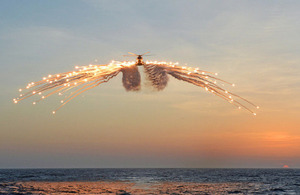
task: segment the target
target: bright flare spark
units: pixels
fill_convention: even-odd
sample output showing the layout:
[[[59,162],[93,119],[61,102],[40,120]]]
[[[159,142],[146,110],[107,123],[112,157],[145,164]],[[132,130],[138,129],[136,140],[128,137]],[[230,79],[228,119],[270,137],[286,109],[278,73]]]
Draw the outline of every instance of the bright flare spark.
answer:
[[[247,100],[220,87],[216,81],[219,81],[220,85],[228,84],[234,86],[236,85],[215,77],[218,73],[213,73],[186,66],[182,67],[177,65],[179,63],[150,61],[143,62],[142,55],[133,54],[137,56],[137,62],[131,61],[112,61],[110,64],[100,65],[76,66],[74,71],[50,75],[43,77],[41,81],[29,83],[25,88],[19,90],[21,93],[24,89],[26,92],[20,95],[20,97],[13,100],[16,103],[32,96],[38,97],[40,98],[32,103],[34,104],[54,94],[62,95],[67,92],[69,92],[61,102],[61,105],[52,112],[54,114],[62,107],[74,98],[84,92],[110,80],[121,72],[123,73],[123,85],[127,91],[135,91],[140,90],[140,75],[136,66],[143,66],[147,77],[152,84],[152,86],[158,90],[163,90],[167,84],[169,75],[179,80],[184,81],[203,88],[208,91],[234,105],[240,109],[243,108],[249,111],[254,115],[257,115],[247,106],[253,106],[258,109],[259,107]],[[37,94],[41,95],[43,92],[43,96],[37,96]]]

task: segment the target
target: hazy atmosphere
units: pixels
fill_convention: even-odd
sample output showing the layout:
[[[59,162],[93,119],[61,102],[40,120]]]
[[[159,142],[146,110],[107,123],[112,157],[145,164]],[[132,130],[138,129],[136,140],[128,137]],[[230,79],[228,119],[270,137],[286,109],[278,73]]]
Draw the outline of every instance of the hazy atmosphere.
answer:
[[[27,1],[5,0],[0,2],[0,108],[0,168],[79,168],[141,167],[226,168],[280,168],[286,165],[293,168],[300,168],[300,54],[300,1],[227,1],[159,0],[143,1],[133,0],[125,1],[117,0],[97,1],[90,0],[38,1]],[[144,53],[150,51],[153,56],[145,56],[144,59],[170,61],[218,73],[220,78],[235,83],[236,87],[225,87],[260,106],[256,117],[244,110],[237,109],[232,105],[200,88],[170,77],[168,85],[163,91],[153,91],[142,76],[142,90],[138,92],[128,92],[123,88],[121,75],[104,84],[90,90],[77,97],[53,115],[52,111],[60,102],[59,96],[53,96],[37,105],[32,105],[32,98],[14,105],[12,99],[18,95],[18,89],[49,74],[72,71],[76,65],[82,66],[92,63],[106,64],[113,60],[135,60],[135,58],[123,57],[127,52]]]

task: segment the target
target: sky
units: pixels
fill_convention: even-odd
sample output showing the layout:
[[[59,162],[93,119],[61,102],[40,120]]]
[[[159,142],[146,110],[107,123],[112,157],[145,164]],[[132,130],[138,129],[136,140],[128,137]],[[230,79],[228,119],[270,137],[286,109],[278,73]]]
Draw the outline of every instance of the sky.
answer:
[[[151,0],[147,1],[131,0],[126,1],[116,0],[64,0],[32,1],[2,0],[0,4],[0,136],[0,168],[145,168],[169,167],[200,168],[280,168],[286,165],[292,168],[300,168],[300,35],[300,2],[296,0],[292,1],[241,1]],[[32,106],[32,98],[14,105],[12,99],[18,96],[18,89],[26,86],[28,82],[40,80],[43,76],[73,70],[76,65],[87,65],[96,61],[104,65],[113,60],[129,60],[121,56],[127,52],[142,53],[149,51],[153,54],[144,59],[171,61],[205,70],[219,73],[219,77],[236,85],[227,89],[246,98],[260,106],[256,117],[244,110],[238,110],[230,104],[200,88],[170,77],[167,88],[159,92],[154,91],[143,85],[141,92],[126,92],[122,85],[122,74],[103,85],[86,92],[70,102],[54,115],[50,113],[59,103],[59,97],[54,96],[38,105]]]

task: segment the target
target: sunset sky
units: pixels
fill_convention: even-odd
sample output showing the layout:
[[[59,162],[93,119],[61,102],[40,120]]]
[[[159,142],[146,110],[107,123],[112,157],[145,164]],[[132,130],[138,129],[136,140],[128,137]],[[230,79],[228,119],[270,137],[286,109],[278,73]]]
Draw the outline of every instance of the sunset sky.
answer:
[[[280,168],[286,165],[291,168],[300,168],[300,5],[300,1],[262,1],[258,0],[244,1],[151,0],[147,1],[131,0],[127,1],[115,0],[96,1],[92,0],[51,0],[46,1],[34,0],[29,1],[4,0],[0,2],[0,109],[0,168],[68,168],[147,167],[228,168]],[[153,91],[144,85],[141,92],[126,92],[122,85],[122,74],[107,83],[84,93],[73,100],[54,115],[50,113],[60,103],[59,96],[53,96],[38,105],[32,106],[33,98],[13,105],[12,99],[18,96],[18,89],[25,86],[30,82],[39,80],[46,75],[74,70],[75,65],[88,65],[96,60],[104,65],[112,60],[135,60],[121,56],[127,52],[142,53],[149,51],[153,55],[144,59],[172,61],[205,70],[219,73],[219,77],[236,85],[227,89],[248,99],[261,107],[255,116],[244,110],[238,110],[230,104],[198,87],[171,78],[166,89],[160,92]]]

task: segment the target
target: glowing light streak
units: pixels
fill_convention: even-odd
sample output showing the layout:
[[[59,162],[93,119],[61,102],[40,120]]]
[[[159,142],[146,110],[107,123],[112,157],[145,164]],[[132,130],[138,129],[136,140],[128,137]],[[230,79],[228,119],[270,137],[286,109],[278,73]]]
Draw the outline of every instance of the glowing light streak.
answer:
[[[234,87],[236,85],[215,77],[219,74],[185,66],[181,67],[178,62],[174,63],[170,62],[147,61],[143,63],[142,58],[137,58],[137,62],[131,61],[112,61],[108,64],[101,65],[75,66],[75,71],[68,72],[51,75],[50,74],[46,77],[43,77],[41,81],[29,83],[24,89],[19,89],[19,92],[28,91],[24,93],[20,94],[20,98],[14,98],[12,102],[16,103],[29,97],[44,94],[39,99],[33,102],[34,106],[38,102],[54,94],[61,95],[69,91],[71,92],[61,101],[61,105],[51,113],[54,114],[62,107],[77,96],[86,91],[107,82],[116,76],[121,72],[123,73],[123,84],[127,91],[138,90],[140,89],[140,75],[136,66],[143,66],[147,77],[151,82],[153,87],[159,90],[163,90],[167,85],[169,75],[179,80],[187,82],[205,89],[207,91],[227,101],[240,109],[243,108],[256,115],[247,105],[254,106],[257,110],[259,107],[246,99],[241,97],[226,90],[217,85],[217,80],[220,85],[228,84]],[[140,57],[143,55],[136,55]]]

